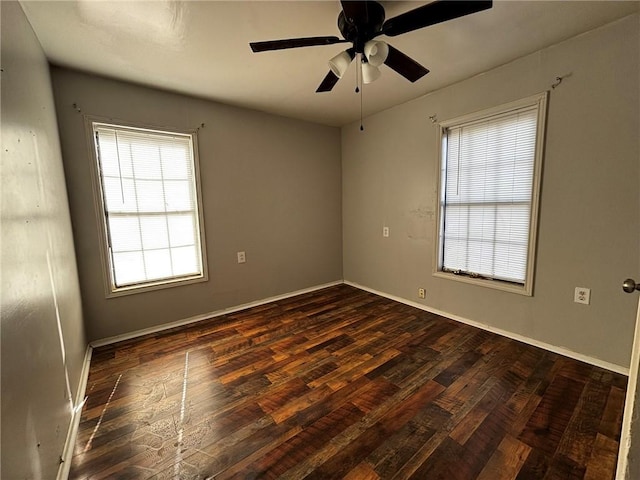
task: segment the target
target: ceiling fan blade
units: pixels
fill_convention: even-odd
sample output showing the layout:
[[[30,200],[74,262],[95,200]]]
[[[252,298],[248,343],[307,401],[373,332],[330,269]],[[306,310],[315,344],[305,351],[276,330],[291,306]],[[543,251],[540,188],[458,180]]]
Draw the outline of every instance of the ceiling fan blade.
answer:
[[[250,46],[253,52],[259,52],[303,47],[327,45],[346,42],[347,41],[334,36],[323,36],[321,37],[308,37],[269,41],[255,42],[250,42]]]
[[[430,71],[406,55],[390,45],[388,45],[389,50],[388,55],[384,63],[389,67],[404,77],[412,83],[421,78]]]
[[[331,91],[339,79],[332,71],[329,71],[317,89],[315,93],[326,92]]]
[[[470,1],[462,0],[437,0],[433,2],[417,8],[387,20],[383,25],[381,33],[391,36],[395,36],[446,21],[481,11],[492,7],[492,0],[474,0]]]
[[[366,23],[369,15],[367,1],[341,0],[341,4],[346,18],[351,23]]]

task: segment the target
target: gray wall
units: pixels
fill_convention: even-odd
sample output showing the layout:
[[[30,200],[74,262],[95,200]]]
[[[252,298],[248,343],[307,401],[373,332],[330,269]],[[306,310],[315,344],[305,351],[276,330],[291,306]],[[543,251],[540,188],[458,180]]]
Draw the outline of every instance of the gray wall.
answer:
[[[48,479],[55,478],[71,418],[71,401],[77,394],[86,346],[71,226],[48,65],[38,42],[18,3],[2,1],[1,6],[2,109],[1,192],[1,264],[0,301],[1,318],[2,456],[1,477],[8,479]]]
[[[77,252],[87,331],[90,341],[152,327],[229,307],[342,279],[340,130],[228,106],[87,75],[54,67],[52,73]],[[209,271],[208,282],[106,299],[101,263],[88,148],[82,114],[103,116],[138,123],[178,129],[193,129],[204,123],[199,132],[199,149],[204,219]],[[236,251],[246,251],[246,264],[237,264]],[[80,114],[71,106],[75,103],[81,110]]]
[[[629,365],[637,298],[623,293],[620,285],[625,278],[640,275],[638,246],[640,228],[639,169],[639,37],[637,14],[426,96],[365,119],[365,132],[358,131],[358,123],[343,127],[342,146],[343,176],[343,231],[344,279],[352,282],[516,334],[625,367]],[[441,121],[548,90],[557,75],[570,75],[550,94],[540,212],[537,264],[533,298],[433,277],[437,170],[437,128],[427,117],[436,114]],[[573,303],[575,286],[591,287],[591,306]],[[417,287],[426,287],[426,301],[417,299]],[[390,238],[382,238],[382,225],[390,226]]]

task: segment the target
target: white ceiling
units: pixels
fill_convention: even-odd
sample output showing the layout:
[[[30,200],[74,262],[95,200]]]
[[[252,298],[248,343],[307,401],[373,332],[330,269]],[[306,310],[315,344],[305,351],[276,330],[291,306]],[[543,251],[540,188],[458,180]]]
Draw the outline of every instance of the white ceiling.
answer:
[[[339,126],[358,120],[360,113],[360,99],[355,93],[355,61],[331,93],[314,93],[328,71],[327,61],[346,47],[342,44],[258,53],[251,53],[248,42],[310,36],[340,35],[336,23],[340,7],[338,0],[316,1],[187,1],[161,0],[140,2],[79,0],[75,1],[20,1],[51,63],[106,76],[332,126]],[[381,37],[429,69],[429,74],[412,84],[384,65],[380,79],[364,88],[364,116],[415,98],[638,11],[640,1],[504,1],[496,0],[492,9],[392,38]],[[387,19],[428,2],[384,1]]]

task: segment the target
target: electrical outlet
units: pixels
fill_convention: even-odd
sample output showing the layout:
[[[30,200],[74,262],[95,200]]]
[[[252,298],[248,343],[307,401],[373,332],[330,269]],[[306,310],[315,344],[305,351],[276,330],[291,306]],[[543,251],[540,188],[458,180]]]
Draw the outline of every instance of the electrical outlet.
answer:
[[[585,287],[576,287],[575,289],[574,298],[574,302],[588,305],[589,303],[590,305],[590,289]]]
[[[246,256],[244,251],[241,251],[237,252],[237,262],[240,263],[245,263],[246,261]]]
[[[389,232],[389,227],[385,226],[383,228],[383,237],[389,237],[390,231]]]
[[[426,290],[423,288],[419,288],[418,290],[418,294],[419,298],[424,299],[426,298]]]

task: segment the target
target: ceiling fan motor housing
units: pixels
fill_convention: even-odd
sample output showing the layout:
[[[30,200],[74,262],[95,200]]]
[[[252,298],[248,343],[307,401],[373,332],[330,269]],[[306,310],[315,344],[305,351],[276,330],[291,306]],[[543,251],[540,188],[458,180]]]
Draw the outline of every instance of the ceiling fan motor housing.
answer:
[[[373,1],[365,2],[366,8],[363,15],[355,18],[348,18],[344,10],[340,12],[337,22],[338,27],[344,39],[352,42],[356,53],[364,53],[364,45],[371,39],[380,34],[385,18],[385,12],[383,6],[377,2]]]

